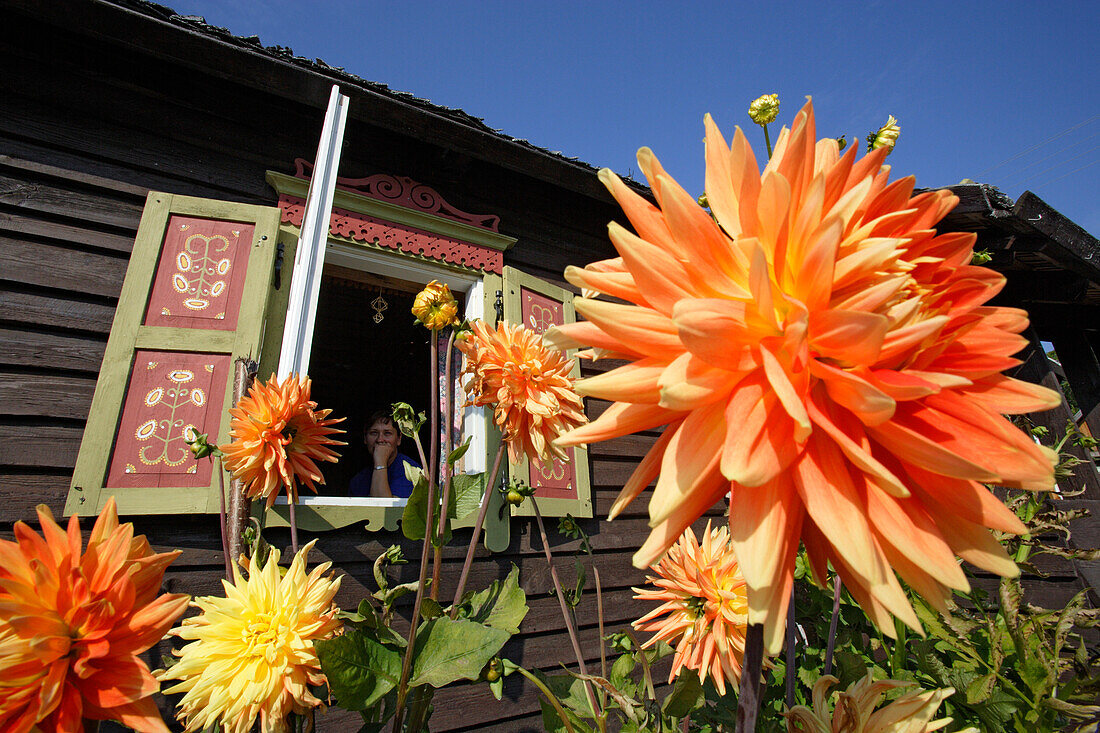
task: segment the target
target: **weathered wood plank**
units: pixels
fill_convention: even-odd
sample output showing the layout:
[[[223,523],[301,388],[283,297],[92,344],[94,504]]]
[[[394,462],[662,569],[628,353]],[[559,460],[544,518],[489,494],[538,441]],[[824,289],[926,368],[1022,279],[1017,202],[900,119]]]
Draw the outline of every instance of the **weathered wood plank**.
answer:
[[[5,539],[12,524],[21,520],[37,525],[35,507],[39,504],[46,504],[58,520],[62,516],[69,480],[68,476],[43,474],[21,474],[4,472],[0,468],[0,503],[4,508],[0,528],[3,528]]]
[[[0,272],[4,279],[28,285],[43,287],[63,288],[76,293],[117,298],[120,292],[128,261],[122,258],[0,236]]]
[[[106,342],[101,338],[79,337],[36,332],[28,330],[0,327],[0,365],[11,366],[61,369],[72,371],[87,371],[94,374],[100,370]]]
[[[129,254],[133,245],[133,237],[105,232],[84,226],[74,226],[32,216],[26,216],[16,212],[0,211],[0,232],[38,237],[53,240],[71,245],[82,245]]]
[[[10,415],[75,419],[83,420],[87,418],[96,379],[48,374],[26,374],[0,371],[0,414]]]
[[[129,195],[139,206],[143,205],[148,189],[122,181],[29,160],[6,154],[0,154],[0,167],[33,174],[42,177],[52,178],[89,187],[101,189],[112,195],[122,194]]]
[[[34,468],[39,467],[49,469],[71,469],[74,465],[83,431],[80,427],[32,425],[0,425],[0,466]]]
[[[95,332],[101,334],[107,334],[110,329],[115,310],[114,306],[66,299],[53,295],[34,293],[13,292],[0,290],[0,320],[31,326],[43,325],[56,328]]]
[[[10,175],[11,171],[0,171],[0,204],[31,211],[65,217],[80,221],[88,221],[125,230],[136,230],[142,207],[131,200],[114,199],[56,186],[41,181],[27,180]]]

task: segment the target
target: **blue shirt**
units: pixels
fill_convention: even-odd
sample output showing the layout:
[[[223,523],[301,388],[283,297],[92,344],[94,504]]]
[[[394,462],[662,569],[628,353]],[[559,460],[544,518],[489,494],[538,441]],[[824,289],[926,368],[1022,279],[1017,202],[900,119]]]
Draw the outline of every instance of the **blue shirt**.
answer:
[[[406,476],[404,465],[408,464],[420,468],[418,461],[398,452],[395,459],[387,468],[387,474],[390,491],[395,498],[408,498],[412,493],[413,485]],[[370,491],[373,477],[373,467],[367,467],[354,476],[350,482],[349,497],[371,497]]]

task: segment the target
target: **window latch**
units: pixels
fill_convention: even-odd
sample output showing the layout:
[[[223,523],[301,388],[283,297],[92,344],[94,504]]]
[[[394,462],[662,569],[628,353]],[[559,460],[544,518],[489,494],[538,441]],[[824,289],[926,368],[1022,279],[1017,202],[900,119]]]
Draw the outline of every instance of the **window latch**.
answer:
[[[279,290],[281,286],[281,272],[283,265],[285,244],[282,242],[278,242],[274,264],[274,279],[273,284],[275,289]]]
[[[504,313],[503,294],[502,290],[497,290],[495,294],[495,300],[494,305],[496,313],[496,316],[498,323],[504,320]]]

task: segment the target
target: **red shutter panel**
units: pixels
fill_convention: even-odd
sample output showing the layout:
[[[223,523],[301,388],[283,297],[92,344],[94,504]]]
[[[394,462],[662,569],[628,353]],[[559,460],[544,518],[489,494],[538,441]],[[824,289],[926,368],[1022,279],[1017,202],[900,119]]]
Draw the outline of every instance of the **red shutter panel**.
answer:
[[[217,512],[218,482],[209,460],[195,461],[184,441],[196,432],[209,433],[211,442],[226,440],[234,358],[259,355],[264,311],[270,289],[279,209],[153,193],[149,195],[127,272],[97,384],[65,512],[92,515],[114,494],[123,514]]]

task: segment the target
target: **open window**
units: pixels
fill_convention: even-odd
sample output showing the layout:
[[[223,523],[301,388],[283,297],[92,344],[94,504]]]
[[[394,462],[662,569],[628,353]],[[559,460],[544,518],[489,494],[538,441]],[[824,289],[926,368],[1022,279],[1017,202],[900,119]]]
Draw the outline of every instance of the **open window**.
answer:
[[[280,195],[278,209],[151,193],[144,213],[106,351],[65,512],[94,515],[113,493],[123,514],[217,513],[220,490],[209,461],[193,461],[182,440],[193,430],[210,433],[211,442],[227,443],[234,359],[258,358],[260,379],[277,370],[291,291],[291,274],[309,179],[306,162],[299,160],[295,177],[269,171],[268,180]],[[369,530],[396,529],[405,501],[349,496],[350,479],[368,464],[362,440],[364,419],[373,410],[402,400],[427,413],[431,380],[440,377],[429,365],[429,331],[412,324],[411,306],[414,295],[432,279],[449,284],[467,318],[522,320],[537,331],[573,319],[571,294],[503,265],[503,252],[516,241],[497,232],[497,217],[470,215],[449,205],[430,189],[404,178],[377,176],[364,179],[338,179],[313,330],[299,337],[311,339],[313,398],[347,420],[347,442],[340,464],[323,466],[327,483],[318,495],[302,494],[297,519],[300,528],[316,531],[365,522]],[[554,478],[564,468],[555,464],[544,472],[524,464],[510,470],[538,487],[543,514],[592,516],[586,455],[577,448],[564,483]],[[498,441],[490,413],[483,408],[464,408],[455,441],[472,438],[459,473],[485,472]],[[484,536],[489,549],[502,550],[509,542],[508,514],[500,512],[501,498],[495,491]],[[287,523],[285,498],[267,513],[270,526]],[[457,527],[473,525],[473,513],[456,521]],[[417,455],[413,444],[402,444],[406,455]],[[459,357],[456,349],[454,374],[457,381]]]

